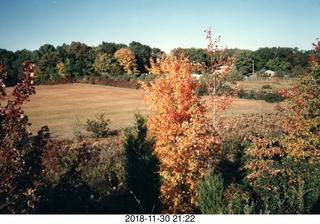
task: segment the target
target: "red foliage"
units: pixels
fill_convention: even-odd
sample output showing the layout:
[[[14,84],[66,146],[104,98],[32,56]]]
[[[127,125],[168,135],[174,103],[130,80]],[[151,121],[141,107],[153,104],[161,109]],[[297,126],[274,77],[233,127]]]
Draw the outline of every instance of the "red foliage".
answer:
[[[41,159],[43,139],[46,135],[41,135],[34,144],[30,139],[31,134],[27,128],[30,124],[22,109],[23,102],[29,101],[29,97],[35,93],[35,89],[31,86],[31,82],[34,75],[33,71],[34,65],[30,60],[22,62],[23,77],[20,83],[17,84],[12,93],[12,96],[5,107],[0,107],[0,189],[0,209],[5,208],[6,213],[27,213],[32,212],[34,208],[35,192],[38,187],[41,180],[42,172]],[[6,95],[5,88],[3,81],[7,74],[1,71],[0,82],[0,89],[2,97]]]
[[[2,68],[4,67],[0,65],[0,100],[3,100],[6,95],[7,95],[5,89],[5,83],[4,85],[3,81],[7,76],[7,72]]]

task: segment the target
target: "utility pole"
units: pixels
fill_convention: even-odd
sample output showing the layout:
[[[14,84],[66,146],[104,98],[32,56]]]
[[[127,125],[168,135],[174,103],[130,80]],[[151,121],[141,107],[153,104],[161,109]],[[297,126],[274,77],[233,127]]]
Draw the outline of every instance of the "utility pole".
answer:
[[[252,71],[252,75],[254,75],[254,60],[252,60],[253,64],[252,69],[253,73]]]

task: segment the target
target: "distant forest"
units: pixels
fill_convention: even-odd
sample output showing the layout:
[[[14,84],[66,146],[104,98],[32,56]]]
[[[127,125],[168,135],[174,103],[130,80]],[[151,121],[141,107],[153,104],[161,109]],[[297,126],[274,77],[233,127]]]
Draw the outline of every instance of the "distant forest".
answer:
[[[4,49],[0,49],[0,64],[6,69],[8,76],[6,83],[7,86],[14,86],[22,75],[21,68],[21,63],[28,59],[34,62],[37,66],[37,84],[54,83],[63,80],[70,82],[77,82],[94,77],[117,79],[125,79],[129,80],[133,77],[138,77],[142,74],[147,73],[150,66],[150,58],[155,58],[160,54],[165,54],[158,48],[153,48],[147,45],[132,41],[129,45],[104,42],[97,46],[89,46],[80,42],[75,42],[56,47],[50,44],[45,44],[37,50],[32,51],[24,49],[14,52]],[[235,68],[232,74],[234,80],[241,80],[245,76],[251,75],[254,69],[258,75],[262,75],[264,70],[272,70],[276,72],[278,77],[291,78],[304,73],[307,69],[309,56],[312,51],[304,51],[294,48],[275,47],[271,48],[264,47],[255,51],[238,49],[226,49],[226,54],[237,58],[235,62]],[[189,56],[189,61],[208,64],[210,59],[206,49],[192,48],[177,48],[172,51],[178,55],[182,51]]]

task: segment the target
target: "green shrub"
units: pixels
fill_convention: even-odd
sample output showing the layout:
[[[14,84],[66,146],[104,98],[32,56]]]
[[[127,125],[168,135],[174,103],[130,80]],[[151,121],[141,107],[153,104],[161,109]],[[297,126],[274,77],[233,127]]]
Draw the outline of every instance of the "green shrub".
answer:
[[[109,134],[109,130],[108,125],[109,127],[110,120],[105,118],[105,113],[101,113],[97,115],[96,114],[95,119],[92,120],[88,119],[85,125],[86,130],[90,132],[92,132],[93,137],[101,137],[105,136]]]
[[[274,103],[280,102],[284,100],[284,97],[282,95],[275,93],[268,93],[264,96],[264,100],[267,102]]]
[[[224,199],[226,203],[226,208],[225,213],[228,214],[252,214],[256,211],[254,211],[255,207],[255,204],[251,202],[249,193],[242,190],[241,186],[237,184],[231,183],[226,189],[224,193]]]
[[[238,93],[238,97],[240,98],[249,99],[259,100],[263,100],[267,102],[274,103],[280,102],[284,100],[284,98],[281,94],[277,93],[271,93],[264,91],[256,91],[252,90],[248,91],[246,90],[240,89]]]
[[[221,214],[224,212],[225,206],[223,202],[224,181],[223,180],[221,173],[216,174],[214,173],[210,173],[205,179],[201,181],[199,185],[198,196],[200,208],[201,213],[206,214]]]
[[[233,134],[229,136],[224,136],[222,140],[221,150],[222,152],[220,161],[217,165],[217,168],[221,173],[223,177],[225,185],[227,185],[234,182],[239,183],[241,183],[242,178],[244,177],[244,172],[240,170],[242,165],[241,162],[241,158],[243,153],[244,147],[242,144],[244,141],[241,137],[235,134]]]
[[[147,128],[145,118],[139,114],[135,114],[135,125],[133,129],[127,130],[125,143],[124,146],[127,159],[126,167],[127,179],[127,185],[131,193],[138,205],[140,209],[134,212],[143,213],[160,213],[160,200],[159,202],[160,191],[159,159],[153,154],[154,150],[153,146],[155,142],[155,138],[147,138]]]
[[[270,84],[266,84],[262,86],[261,89],[272,89],[271,85]]]
[[[290,158],[285,158],[275,157],[269,165],[270,168],[276,170],[282,170],[278,174],[273,174],[266,172],[259,174],[255,186],[253,186],[252,198],[255,198],[256,211],[260,210],[261,211],[273,214],[301,214],[320,213],[320,164],[318,163],[311,164],[305,161],[295,161]]]

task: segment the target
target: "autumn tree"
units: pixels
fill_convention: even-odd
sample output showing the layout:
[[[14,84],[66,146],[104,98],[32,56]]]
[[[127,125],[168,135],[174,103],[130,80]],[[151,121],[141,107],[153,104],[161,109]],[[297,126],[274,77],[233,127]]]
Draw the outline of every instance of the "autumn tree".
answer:
[[[127,73],[127,74],[132,75],[134,75],[138,73],[136,60],[135,53],[133,52],[128,48],[121,48],[115,52],[114,56],[119,60],[120,64]]]
[[[210,59],[208,64],[200,63],[195,64],[200,68],[204,69],[205,72],[209,74],[207,78],[204,79],[206,82],[212,105],[212,124],[215,129],[216,125],[216,121],[218,116],[220,112],[230,107],[238,91],[238,86],[235,86],[235,88],[225,88],[226,86],[227,76],[231,70],[235,61],[235,57],[230,57],[227,52],[227,49],[219,46],[220,42],[220,36],[213,40],[211,28],[205,29],[206,35],[206,39],[208,40],[207,53]]]
[[[161,200],[164,207],[163,211],[170,213],[192,213],[198,205],[197,192],[197,185],[199,180],[204,177],[209,164],[213,157],[219,150],[219,138],[216,132],[212,128],[208,121],[209,117],[208,109],[205,104],[195,92],[197,83],[192,80],[191,73],[192,66],[187,57],[176,57],[171,54],[163,57],[156,61],[151,60],[151,67],[150,72],[157,75],[156,79],[148,85],[142,82],[142,88],[144,93],[144,97],[152,113],[148,118],[148,125],[151,135],[156,136],[155,149],[155,153],[160,161],[160,174],[163,179],[161,190]]]

